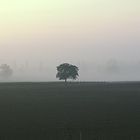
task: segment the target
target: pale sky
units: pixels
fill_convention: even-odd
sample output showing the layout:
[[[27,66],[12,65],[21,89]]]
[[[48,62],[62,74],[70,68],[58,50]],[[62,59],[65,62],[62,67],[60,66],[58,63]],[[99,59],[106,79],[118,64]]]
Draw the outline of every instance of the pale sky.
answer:
[[[65,62],[76,64],[81,68],[81,80],[139,80],[136,75],[130,77],[130,73],[123,78],[117,78],[122,76],[121,74],[116,76],[117,77],[110,78],[110,74],[105,74],[102,70],[95,73],[95,65],[98,67],[104,67],[110,60],[114,60],[126,65],[128,71],[133,71],[128,69],[135,64],[139,64],[140,60],[139,51],[140,53],[140,0],[2,0],[0,3],[0,64],[7,63],[12,67],[16,66],[21,67],[27,63],[33,67],[40,65],[44,65],[50,74],[45,80],[55,80],[55,69],[58,64]],[[85,77],[87,72],[84,67],[89,68],[89,74],[94,76]],[[31,69],[29,73],[34,73]]]

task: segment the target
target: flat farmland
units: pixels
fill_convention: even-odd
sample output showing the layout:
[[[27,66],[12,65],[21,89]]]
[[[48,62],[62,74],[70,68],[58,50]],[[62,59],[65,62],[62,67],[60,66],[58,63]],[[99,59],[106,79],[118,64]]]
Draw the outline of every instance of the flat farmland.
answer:
[[[44,140],[140,140],[140,82],[123,82],[119,83],[100,82],[94,83],[96,82],[66,83],[53,82],[51,83],[0,83],[0,140]]]

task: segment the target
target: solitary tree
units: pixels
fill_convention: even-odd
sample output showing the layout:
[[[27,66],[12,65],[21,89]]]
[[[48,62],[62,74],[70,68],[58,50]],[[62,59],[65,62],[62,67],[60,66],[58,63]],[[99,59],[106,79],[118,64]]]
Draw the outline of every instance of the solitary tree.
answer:
[[[78,67],[67,63],[66,63],[59,65],[57,68],[57,73],[56,77],[60,79],[58,80],[65,80],[66,83],[67,81],[67,79],[72,79],[76,80],[79,75],[78,72],[79,71]]]
[[[13,71],[10,67],[10,66],[6,64],[2,64],[0,67],[0,76],[4,78],[9,78],[11,75],[12,77]]]

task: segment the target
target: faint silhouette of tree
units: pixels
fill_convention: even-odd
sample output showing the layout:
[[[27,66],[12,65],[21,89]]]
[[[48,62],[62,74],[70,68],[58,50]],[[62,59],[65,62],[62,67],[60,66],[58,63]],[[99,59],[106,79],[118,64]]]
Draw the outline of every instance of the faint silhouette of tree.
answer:
[[[65,64],[62,64],[58,66],[57,67],[57,73],[56,77],[60,79],[58,80],[65,80],[66,83],[67,81],[67,79],[72,79],[76,80],[79,75],[78,73],[79,69],[78,67],[67,63],[63,63]]]
[[[10,67],[10,66],[6,64],[2,64],[0,67],[0,76],[4,78],[9,78],[11,75],[12,77],[13,71]]]

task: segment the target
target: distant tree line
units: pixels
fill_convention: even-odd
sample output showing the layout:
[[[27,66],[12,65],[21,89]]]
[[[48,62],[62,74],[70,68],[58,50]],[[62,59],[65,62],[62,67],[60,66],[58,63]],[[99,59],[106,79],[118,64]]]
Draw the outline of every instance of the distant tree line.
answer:
[[[56,78],[59,78],[59,80],[64,80],[66,83],[68,79],[72,79],[75,80],[78,78],[79,74],[78,75],[79,68],[77,66],[66,63],[64,63],[58,66],[57,67],[57,71]],[[13,72],[13,71],[10,66],[6,64],[2,64],[0,67],[0,77],[4,78],[8,78],[12,76]]]

